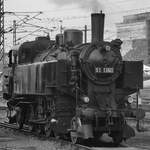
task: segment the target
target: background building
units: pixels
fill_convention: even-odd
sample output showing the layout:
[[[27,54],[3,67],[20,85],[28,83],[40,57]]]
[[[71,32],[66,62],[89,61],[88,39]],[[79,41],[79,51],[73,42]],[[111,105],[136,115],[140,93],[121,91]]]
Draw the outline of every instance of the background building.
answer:
[[[150,12],[147,12],[145,13],[138,14],[125,16],[123,18],[123,22],[121,23],[116,24],[117,28],[117,38],[119,38],[122,40],[123,40],[122,50],[122,54],[123,54],[125,60],[143,60],[145,65],[150,63]]]

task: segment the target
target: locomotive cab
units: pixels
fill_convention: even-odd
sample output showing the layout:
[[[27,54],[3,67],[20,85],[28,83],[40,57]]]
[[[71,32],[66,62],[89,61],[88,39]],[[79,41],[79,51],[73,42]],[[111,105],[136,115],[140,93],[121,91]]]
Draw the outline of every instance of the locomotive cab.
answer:
[[[15,47],[11,50],[10,50],[8,54],[9,60],[8,66],[11,67],[13,66],[11,65],[17,65],[18,61],[18,49],[19,48]]]
[[[13,76],[14,71],[14,67],[17,65],[18,61],[18,46],[13,47],[9,52],[8,55],[8,59],[9,63],[8,61],[8,66],[6,66],[4,67],[3,78],[3,97],[8,100],[12,95],[13,91],[13,78],[14,74]]]

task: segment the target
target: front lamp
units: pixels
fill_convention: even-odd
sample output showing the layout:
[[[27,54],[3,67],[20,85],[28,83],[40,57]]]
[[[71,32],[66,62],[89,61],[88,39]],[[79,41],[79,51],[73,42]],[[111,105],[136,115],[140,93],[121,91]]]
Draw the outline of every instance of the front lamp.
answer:
[[[129,96],[128,99],[128,101],[130,104],[133,103],[134,100],[133,97]]]
[[[81,98],[84,102],[85,103],[89,103],[90,100],[88,96],[82,96]]]
[[[106,51],[110,51],[111,49],[112,48],[108,45],[105,46]]]

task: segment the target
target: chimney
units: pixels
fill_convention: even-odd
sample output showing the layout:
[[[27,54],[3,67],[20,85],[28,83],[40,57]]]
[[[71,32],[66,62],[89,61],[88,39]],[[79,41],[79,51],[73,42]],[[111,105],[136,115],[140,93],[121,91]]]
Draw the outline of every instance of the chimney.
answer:
[[[91,23],[92,37],[92,42],[101,41],[103,41],[104,33],[104,22],[105,14],[101,12],[99,13],[95,13],[91,14]]]

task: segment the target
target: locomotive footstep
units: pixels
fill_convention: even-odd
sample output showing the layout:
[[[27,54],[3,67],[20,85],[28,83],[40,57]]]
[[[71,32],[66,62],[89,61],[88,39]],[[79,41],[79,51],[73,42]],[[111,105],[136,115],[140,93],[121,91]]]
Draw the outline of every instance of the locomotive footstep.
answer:
[[[19,129],[21,129],[23,126],[23,118],[25,117],[22,116],[22,112],[20,108],[18,108],[16,115],[16,124]]]

